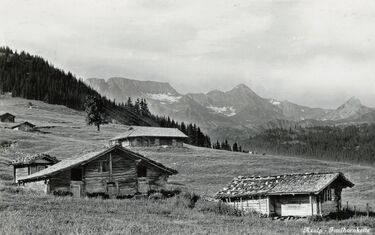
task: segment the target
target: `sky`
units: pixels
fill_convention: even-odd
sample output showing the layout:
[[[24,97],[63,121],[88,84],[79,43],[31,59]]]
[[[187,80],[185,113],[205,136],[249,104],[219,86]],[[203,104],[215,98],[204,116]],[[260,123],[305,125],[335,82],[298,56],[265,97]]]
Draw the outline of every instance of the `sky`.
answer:
[[[316,107],[335,108],[353,96],[358,97],[366,105],[375,107],[375,1],[371,0],[295,0],[291,1],[245,0],[78,0],[0,0],[0,45],[6,45],[18,51],[23,50],[43,57],[55,65],[84,79],[92,77],[102,78],[117,77],[168,82],[181,93],[196,92],[205,92],[215,89],[226,91],[242,82],[263,97],[279,99]]]

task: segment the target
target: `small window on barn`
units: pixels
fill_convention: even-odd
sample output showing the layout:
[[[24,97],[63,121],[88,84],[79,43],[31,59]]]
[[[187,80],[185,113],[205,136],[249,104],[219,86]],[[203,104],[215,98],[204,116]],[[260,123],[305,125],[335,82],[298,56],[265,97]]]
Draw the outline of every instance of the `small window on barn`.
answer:
[[[142,165],[139,165],[137,168],[137,176],[140,177],[147,177],[147,167]]]
[[[30,166],[29,170],[29,174],[32,174],[38,171],[37,166]]]
[[[80,168],[73,168],[71,171],[71,180],[74,181],[82,181],[82,169]]]
[[[331,193],[331,200],[334,201],[335,199],[335,189],[333,188],[332,187],[330,191]]]
[[[46,166],[40,165],[38,166],[37,167],[37,171],[40,171],[46,168]]]
[[[103,161],[99,161],[99,172],[109,172],[109,161],[107,160],[101,160]]]

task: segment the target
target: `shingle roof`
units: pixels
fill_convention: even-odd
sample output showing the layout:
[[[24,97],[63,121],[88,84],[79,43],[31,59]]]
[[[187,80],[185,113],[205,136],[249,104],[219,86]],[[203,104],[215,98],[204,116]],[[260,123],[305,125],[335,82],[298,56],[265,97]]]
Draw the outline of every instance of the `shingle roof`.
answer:
[[[129,129],[120,135],[110,140],[116,140],[125,139],[133,137],[166,137],[183,138],[187,138],[187,136],[182,132],[176,128],[171,128],[155,127],[135,126],[130,126]]]
[[[341,178],[344,182],[346,187],[351,187],[355,185],[348,180],[347,180],[341,172],[333,172],[329,173],[314,173],[296,174],[292,174],[269,176],[253,176],[247,177],[241,176],[234,178],[232,182],[228,186],[224,188],[215,195],[216,198],[227,198],[251,196],[264,195],[300,194],[318,193],[325,188],[335,180]]]
[[[36,161],[37,160],[42,159],[46,159],[50,161],[52,163],[56,163],[60,161],[56,158],[47,154],[41,153],[42,154],[37,154],[29,156],[23,156],[16,159],[11,162],[11,165],[19,165],[30,164]]]
[[[114,150],[114,149],[118,149],[128,154],[133,157],[138,159],[143,160],[147,163],[156,167],[166,172],[171,175],[173,174],[177,174],[176,170],[166,167],[160,163],[154,161],[134,152],[128,150],[118,145],[116,145],[109,148],[108,147],[94,152],[87,153],[81,156],[68,159],[62,161],[52,166],[30,175],[18,179],[18,182],[36,181],[38,180],[45,179],[60,172],[74,167],[80,165],[82,165],[108,153]]]

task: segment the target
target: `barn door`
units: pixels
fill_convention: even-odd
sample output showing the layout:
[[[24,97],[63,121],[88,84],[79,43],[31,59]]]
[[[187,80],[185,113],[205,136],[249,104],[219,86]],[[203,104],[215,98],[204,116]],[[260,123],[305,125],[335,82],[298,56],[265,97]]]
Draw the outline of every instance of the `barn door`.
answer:
[[[78,198],[80,198],[81,194],[80,191],[81,193],[81,186],[79,185],[71,185],[71,192],[73,195],[73,197]]]
[[[107,184],[107,189],[109,198],[116,198],[116,197],[118,193],[118,191],[115,183],[112,182]]]
[[[147,178],[143,177],[142,178],[138,178],[138,192],[142,194],[147,194],[149,192],[150,188],[149,183]]]

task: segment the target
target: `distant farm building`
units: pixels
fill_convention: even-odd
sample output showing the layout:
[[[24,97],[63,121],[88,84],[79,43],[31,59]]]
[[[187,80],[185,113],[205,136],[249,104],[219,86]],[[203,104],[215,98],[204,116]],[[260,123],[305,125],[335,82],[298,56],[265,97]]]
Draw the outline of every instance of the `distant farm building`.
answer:
[[[0,122],[5,122],[14,123],[15,121],[15,116],[9,113],[5,113],[5,114],[0,115]]]
[[[21,123],[11,127],[11,129],[15,130],[28,131],[33,131],[35,127],[36,126],[29,122],[23,122]]]
[[[138,194],[144,195],[152,191],[158,191],[166,187],[168,177],[177,173],[177,171],[169,168],[161,164],[143,156],[123,148],[120,146],[116,145],[109,148],[106,148],[99,151],[87,153],[80,156],[64,160],[56,164],[28,176],[17,178],[17,182],[22,185],[33,188],[33,182],[41,182],[44,186],[43,190],[47,193],[62,192],[70,192],[73,196],[78,197],[94,195],[100,195],[107,196],[112,198],[133,196]]]
[[[296,216],[303,217],[316,215],[323,216],[333,212],[338,212],[341,208],[341,193],[343,188],[355,186],[354,184],[344,177],[340,171],[336,173],[316,173],[294,174],[271,176],[246,177],[240,176],[234,179],[230,184],[215,195],[216,198],[245,212],[255,211],[270,216]]]
[[[175,128],[150,127],[139,126],[132,126],[124,133],[110,140],[110,144],[118,144],[124,147],[136,147],[159,146],[173,146],[182,147],[184,142],[187,137],[184,133],[179,130]]]
[[[37,155],[28,156],[24,156],[12,161],[11,165],[12,164],[14,168],[14,182],[17,182],[18,179],[32,174],[42,170],[50,166],[55,164],[59,161],[55,158],[47,154],[35,154]]]

